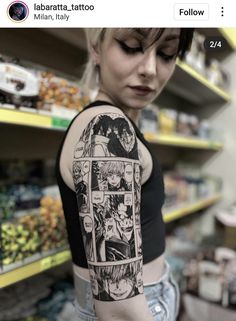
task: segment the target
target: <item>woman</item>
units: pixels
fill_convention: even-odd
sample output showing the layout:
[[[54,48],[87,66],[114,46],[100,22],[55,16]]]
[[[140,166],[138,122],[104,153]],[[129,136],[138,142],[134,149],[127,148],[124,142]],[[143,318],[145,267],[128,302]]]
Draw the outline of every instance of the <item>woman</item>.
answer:
[[[96,100],[84,109],[72,122],[66,134],[59,153],[57,163],[57,177],[63,203],[74,267],[75,283],[77,298],[77,320],[93,320],[108,321],[117,320],[134,321],[175,320],[178,312],[178,291],[169,271],[169,267],[164,258],[165,242],[165,230],[161,210],[164,200],[164,192],[163,179],[159,165],[149,146],[135,124],[140,111],[153,101],[159,95],[174,71],[176,58],[182,57],[190,45],[193,31],[189,29],[137,29],[88,29],[87,34],[89,59],[84,76],[84,84],[91,90],[97,89]],[[95,169],[99,161],[104,162],[128,163],[124,170],[130,185],[130,190],[115,191],[111,189],[94,191],[92,184],[97,178]],[[87,187],[88,203],[78,212],[80,195],[76,195],[78,180],[73,170],[83,162],[89,164]],[[87,215],[91,223],[87,228],[87,232],[92,232],[93,255],[86,257],[78,218]],[[117,211],[107,210],[104,216],[104,210],[111,208],[115,198]],[[117,227],[124,231],[121,238],[116,236]],[[103,240],[99,248],[95,245],[98,239]],[[106,224],[107,217],[116,223]],[[104,229],[109,238],[102,235]],[[98,208],[101,213],[98,220]],[[133,251],[129,250],[132,243]]]

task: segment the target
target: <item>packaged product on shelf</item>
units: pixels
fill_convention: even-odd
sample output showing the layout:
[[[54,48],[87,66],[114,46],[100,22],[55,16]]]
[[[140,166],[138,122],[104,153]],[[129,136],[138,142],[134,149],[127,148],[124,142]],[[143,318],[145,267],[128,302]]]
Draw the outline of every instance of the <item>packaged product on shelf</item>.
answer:
[[[158,116],[159,128],[160,133],[163,134],[174,134],[176,131],[177,117],[177,113],[175,110],[171,109],[160,109]]]
[[[193,135],[192,134],[192,126],[190,122],[190,116],[185,113],[182,113],[182,112],[178,114],[177,128],[176,132],[182,135],[187,136]]]
[[[191,133],[192,136],[198,136],[199,129],[200,123],[198,118],[194,115],[189,115],[189,121]]]
[[[191,51],[188,52],[185,57],[186,62],[203,75],[205,75],[205,61],[206,57],[205,50],[203,45],[205,40],[205,36],[202,35],[195,31],[194,34],[192,43],[191,47]]]
[[[33,70],[29,70],[21,66],[12,63],[4,62],[0,62],[0,103],[13,105],[17,107],[24,106],[30,108],[36,108],[36,104],[38,100],[39,90],[39,83],[38,78],[36,74]]]
[[[199,296],[207,300],[215,302],[221,303],[223,291],[222,274],[223,276],[222,266],[216,263],[207,261],[201,261],[199,264],[199,281],[198,292]]]
[[[222,209],[221,209],[216,212],[216,216],[217,222],[221,222],[218,224],[222,226],[218,226],[220,233],[220,230],[222,230],[223,238],[223,245],[232,249],[236,249],[236,237],[235,239],[236,231],[236,205],[235,203],[228,207],[230,208]]]
[[[14,213],[14,219],[0,223],[0,232],[1,236],[0,240],[1,244],[0,257],[0,264],[4,271],[12,269],[16,266],[31,262],[43,256],[53,253],[59,249],[64,249],[67,245],[67,238],[64,218],[61,201],[56,187],[44,188],[40,201],[40,207],[36,209],[18,211]]]
[[[26,185],[22,184],[12,184],[14,185],[1,187],[0,192],[0,221],[8,220],[14,217],[17,211],[35,208],[39,208],[40,200],[42,197],[42,191],[40,187],[36,185],[30,184]]]
[[[65,224],[61,201],[59,198],[55,198],[49,195],[45,196],[41,199],[40,206],[40,225],[39,230],[41,237],[41,248],[42,252],[45,252],[65,246],[67,243]]]
[[[224,264],[232,260],[236,259],[236,252],[231,249],[223,247],[219,247],[215,249],[215,261],[218,262],[224,263]]]
[[[28,214],[28,218],[20,218],[19,220],[15,219],[14,221],[2,223],[1,228],[1,266],[3,267],[23,260],[35,254],[40,252],[40,237],[39,233],[37,229],[39,226],[38,222],[37,215],[31,214],[33,215]]]
[[[139,122],[139,126],[141,131],[145,133],[145,132],[152,133],[157,133],[158,129],[158,115],[157,117],[158,111],[158,107],[154,105],[150,105],[146,108],[141,110]]]
[[[228,297],[228,306],[233,307],[231,308],[236,308],[236,251],[235,253],[235,258],[228,262],[225,269],[225,275],[228,293],[227,299]]]
[[[209,81],[215,85],[221,87],[225,89],[228,88],[229,84],[229,77],[227,73],[222,69],[222,66],[220,62],[215,59],[211,59],[207,62],[206,71],[206,75]]]
[[[40,203],[40,200],[43,196],[41,187],[37,185],[30,184],[24,185],[26,184],[14,184],[8,188],[8,192],[7,194],[15,199],[15,207],[16,211],[19,210],[23,210],[27,209],[38,208]]]
[[[51,111],[56,116],[64,118],[72,118],[76,115],[78,111],[81,111],[84,106],[89,103],[89,98],[83,94],[78,84],[63,78],[57,77],[54,73],[45,71],[40,73],[40,88],[39,92],[40,100],[37,105],[38,109]]]
[[[15,197],[8,195],[7,194],[6,188],[3,188],[3,186],[0,190],[0,223],[5,220],[11,219],[14,215],[16,207]]]
[[[188,199],[188,185],[186,181],[182,176],[177,173],[173,172],[168,172],[164,174],[165,192],[165,196],[166,194],[165,201],[165,205],[164,205],[166,208],[176,206],[187,201]]]

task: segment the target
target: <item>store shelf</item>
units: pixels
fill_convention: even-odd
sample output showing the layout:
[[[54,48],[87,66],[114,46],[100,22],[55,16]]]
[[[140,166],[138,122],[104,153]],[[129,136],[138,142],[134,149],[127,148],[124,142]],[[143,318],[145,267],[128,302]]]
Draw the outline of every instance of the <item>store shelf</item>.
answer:
[[[197,138],[187,137],[176,135],[168,135],[149,133],[145,133],[145,137],[150,143],[154,143],[168,146],[185,147],[187,148],[204,149],[216,151],[220,150],[223,148],[223,144],[218,142],[200,139]]]
[[[22,108],[19,110],[15,109],[14,107],[10,108],[5,108],[1,106],[0,107],[0,123],[12,124],[19,125],[30,126],[42,128],[55,129],[63,129],[67,128],[71,120],[53,116],[48,113],[47,115],[39,112],[36,110],[31,109],[27,108]]]
[[[226,91],[212,83],[206,78],[197,71],[190,66],[185,63],[178,60],[175,72],[167,86],[168,89],[175,94],[184,98],[190,102],[199,105],[203,105],[218,103],[224,103],[230,101],[231,99],[230,95]]]
[[[188,215],[198,211],[206,208],[218,202],[218,201],[223,197],[219,194],[213,196],[199,200],[195,202],[182,205],[177,208],[165,210],[163,214],[164,216],[164,221],[167,223]]]
[[[236,28],[221,28],[219,29],[221,33],[230,45],[233,50],[236,50]]]
[[[51,117],[46,115],[42,115],[33,111],[33,110],[26,111],[16,110],[14,109],[0,108],[0,122],[5,123],[21,125],[50,128],[51,126]]]
[[[43,258],[39,260],[17,268],[13,270],[0,274],[0,289],[27,278],[37,274],[54,267],[59,265],[68,261],[71,257],[69,250],[65,250]]]

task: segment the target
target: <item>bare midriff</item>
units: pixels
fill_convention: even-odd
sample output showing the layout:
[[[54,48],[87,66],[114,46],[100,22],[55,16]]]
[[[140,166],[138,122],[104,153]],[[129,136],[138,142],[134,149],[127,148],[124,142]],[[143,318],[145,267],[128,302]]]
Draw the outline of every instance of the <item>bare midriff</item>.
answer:
[[[163,275],[165,258],[164,254],[162,254],[162,255],[148,263],[143,265],[143,279],[144,285],[149,285],[147,284],[158,282],[162,275]],[[74,264],[73,266],[75,277],[77,276],[82,278],[90,282],[89,275],[89,271],[87,268],[83,268],[78,266]]]

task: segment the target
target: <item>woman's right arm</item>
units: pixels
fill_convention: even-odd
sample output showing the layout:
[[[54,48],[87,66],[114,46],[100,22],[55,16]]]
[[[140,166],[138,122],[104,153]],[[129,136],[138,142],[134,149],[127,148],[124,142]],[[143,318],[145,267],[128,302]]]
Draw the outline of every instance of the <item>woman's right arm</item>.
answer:
[[[94,299],[96,314],[99,320],[104,321],[154,321],[149,309],[143,291],[142,264],[142,247],[140,219],[140,214],[135,211],[140,206],[135,206],[141,200],[137,195],[141,189],[141,179],[137,179],[137,166],[140,171],[140,164],[136,134],[130,121],[121,113],[110,112],[99,114],[90,118],[82,133],[77,137],[77,141],[73,147],[73,160],[72,173],[75,190],[77,194],[80,222],[83,226],[82,230]],[[86,191],[85,203],[81,205],[81,190]],[[120,180],[127,182],[119,189]],[[108,171],[104,177],[104,168]],[[112,154],[109,148],[112,144]]]

